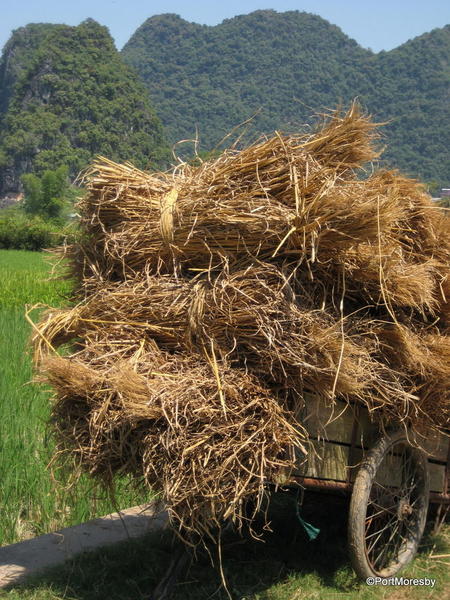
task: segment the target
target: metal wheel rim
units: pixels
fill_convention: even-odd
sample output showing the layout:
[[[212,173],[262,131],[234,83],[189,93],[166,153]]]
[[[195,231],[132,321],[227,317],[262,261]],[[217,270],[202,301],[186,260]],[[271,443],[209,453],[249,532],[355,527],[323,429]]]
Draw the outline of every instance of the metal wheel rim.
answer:
[[[405,440],[399,440],[391,445],[386,451],[374,475],[367,503],[365,521],[365,551],[368,564],[377,576],[388,577],[397,572],[403,565],[407,563],[416,550],[422,528],[421,523],[424,519],[424,507],[426,503],[426,483],[421,460],[417,450],[411,448]],[[399,480],[390,486],[387,482],[395,473]]]

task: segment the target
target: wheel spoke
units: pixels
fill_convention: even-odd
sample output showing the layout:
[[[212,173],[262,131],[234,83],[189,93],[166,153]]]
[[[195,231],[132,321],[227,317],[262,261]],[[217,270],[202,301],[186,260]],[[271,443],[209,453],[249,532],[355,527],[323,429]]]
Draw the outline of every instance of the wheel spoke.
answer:
[[[401,524],[398,520],[393,525],[391,534],[388,540],[385,542],[381,551],[377,558],[372,563],[375,568],[378,562],[382,557],[388,553],[389,546],[390,542],[394,539],[394,537],[401,528]],[[398,545],[394,544],[394,556],[397,556],[397,546]]]
[[[415,531],[413,530],[415,529],[410,526],[412,525],[407,522],[409,521],[403,520],[402,523],[403,527],[412,535],[410,536],[414,536]]]
[[[386,494],[391,495],[392,493],[392,486],[390,486],[388,487],[382,484],[378,481],[374,480],[373,485],[373,486],[377,486],[373,489],[376,490],[374,491],[382,489]]]
[[[419,487],[420,483],[420,482],[415,480],[415,478],[413,478],[410,485],[407,487],[405,487],[405,495],[411,495],[411,493]]]
[[[397,517],[393,516],[385,525],[381,530],[378,530],[371,534],[370,535],[366,535],[366,541],[376,535],[378,536],[372,542],[371,546],[367,549],[367,553],[369,554],[371,552],[378,542],[383,533],[388,530],[395,521],[396,521]]]
[[[393,506],[385,507],[379,507],[380,509],[379,511],[367,517],[366,516],[366,521],[370,519],[373,519],[380,515],[384,513],[389,514],[394,514],[392,510],[397,508],[397,505],[391,505]],[[370,507],[372,504],[376,505],[374,504],[376,503],[371,503]]]
[[[375,497],[380,497],[394,500],[398,494],[398,488],[394,487],[388,488],[374,480],[371,492],[371,496],[375,494]]]
[[[414,501],[408,504],[412,507],[414,507],[416,503],[420,500],[421,500],[423,499],[419,496],[418,496],[413,500]]]
[[[372,517],[369,517],[369,520],[366,519],[366,534],[368,534],[372,526],[372,533],[369,535],[373,536],[373,529],[377,527],[383,526],[383,528],[395,518],[397,518],[397,511],[388,511],[382,510],[379,515],[378,513]],[[378,528],[377,532],[380,530]]]

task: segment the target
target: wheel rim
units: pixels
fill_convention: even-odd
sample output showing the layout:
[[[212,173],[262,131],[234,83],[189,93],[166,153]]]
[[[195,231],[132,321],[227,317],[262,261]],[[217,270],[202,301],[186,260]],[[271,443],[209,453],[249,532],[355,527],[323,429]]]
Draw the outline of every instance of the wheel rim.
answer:
[[[374,474],[368,498],[364,530],[366,559],[373,573],[382,577],[388,577],[394,574],[412,558],[418,546],[426,514],[426,476],[422,458],[419,452],[409,446],[406,440],[399,440],[391,445],[386,451]]]

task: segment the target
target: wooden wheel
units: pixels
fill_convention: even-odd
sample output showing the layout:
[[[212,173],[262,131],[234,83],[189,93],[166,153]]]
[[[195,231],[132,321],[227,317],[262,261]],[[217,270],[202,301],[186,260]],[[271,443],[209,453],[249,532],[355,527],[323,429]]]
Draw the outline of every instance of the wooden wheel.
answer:
[[[383,436],[365,456],[355,479],[350,506],[348,534],[351,560],[355,571],[363,579],[376,576],[386,578],[394,575],[414,558],[424,529],[428,507],[429,489],[428,463],[425,454],[408,443],[406,432],[400,431]]]

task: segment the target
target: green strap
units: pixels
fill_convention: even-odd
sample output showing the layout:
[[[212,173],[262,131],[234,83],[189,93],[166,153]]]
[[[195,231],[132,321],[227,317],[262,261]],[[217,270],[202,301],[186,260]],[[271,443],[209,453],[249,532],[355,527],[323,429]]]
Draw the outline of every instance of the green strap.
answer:
[[[309,540],[311,541],[317,538],[318,534],[320,533],[320,529],[315,527],[311,524],[305,521],[300,515],[301,514],[297,514],[297,517],[299,521],[303,527],[308,536]]]
[[[320,529],[314,526],[303,519],[300,513],[300,508],[299,497],[297,493],[297,497],[295,501],[296,505],[296,515],[298,520],[303,527],[310,541],[316,539],[320,532]]]

